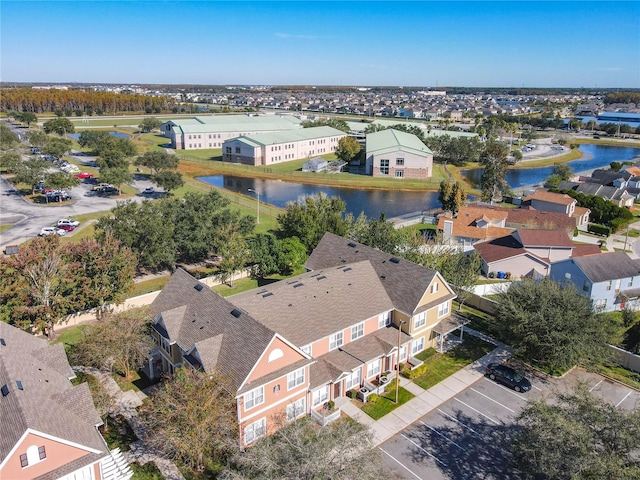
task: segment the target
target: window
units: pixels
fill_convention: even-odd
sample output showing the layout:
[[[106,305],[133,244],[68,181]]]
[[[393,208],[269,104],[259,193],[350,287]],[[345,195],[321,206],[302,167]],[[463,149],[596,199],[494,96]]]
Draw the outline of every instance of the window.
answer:
[[[419,338],[421,339],[413,340],[412,345],[412,350],[411,348],[412,355],[414,355],[418,353],[424,349],[424,341],[425,341],[424,337]]]
[[[42,460],[46,459],[46,453],[45,446],[39,446],[38,449],[39,459]]]
[[[286,410],[286,417],[287,421],[292,421],[301,416],[305,413],[305,399],[304,397],[291,404],[287,405]]]
[[[244,395],[244,405],[245,411],[263,403],[264,401],[264,388],[265,387],[261,386],[249,392]]]
[[[396,165],[399,166],[404,166],[404,158],[397,158],[396,161]]]
[[[245,439],[245,444],[249,444],[254,442],[266,434],[266,420],[267,419],[263,418],[245,427],[244,432]]]
[[[426,324],[426,312],[422,312],[415,317],[414,324],[414,329],[418,329]]]
[[[300,348],[301,351],[310,356],[312,356],[312,347],[311,343]]]
[[[240,147],[235,147],[235,152],[236,154],[240,154],[241,152],[241,151]]]
[[[380,173],[384,175],[388,175],[389,173],[389,160],[387,159],[381,159],[380,162]]]
[[[355,387],[359,387],[361,380],[361,370],[359,367],[358,369],[346,378],[346,386],[347,390],[351,389]]]
[[[395,178],[403,178],[404,176],[404,171],[400,170],[396,170],[398,171],[395,171]]]
[[[449,312],[449,303],[448,301],[444,303],[443,303],[438,306],[438,317],[441,317],[448,314]]]
[[[387,326],[390,325],[391,321],[391,311],[380,314],[378,317],[378,328],[382,328]]]
[[[329,386],[325,386],[313,392],[312,397],[313,407],[316,407],[321,404],[325,402],[329,399]]]
[[[605,299],[600,299],[595,302],[595,308],[596,310],[603,309],[603,310],[605,309],[607,304],[607,300]]]
[[[21,454],[20,457],[21,467],[24,468],[28,466],[28,462],[27,455],[25,454]]]
[[[612,287],[612,282],[611,280],[607,283],[606,290],[609,291],[610,291]]]
[[[354,341],[364,335],[364,322],[361,322],[351,328],[351,340]]]
[[[406,360],[407,356],[407,347],[406,345],[402,345],[400,349],[400,359],[401,361]]]
[[[633,283],[634,277],[631,277],[628,282],[628,287],[634,286],[633,285]]]
[[[369,378],[380,374],[381,370],[381,359],[379,358],[367,364],[367,375]]]
[[[343,332],[340,332],[330,336],[330,338],[329,351],[334,350],[342,345],[343,345]]]
[[[160,339],[161,345],[163,349],[164,350],[169,353],[171,353],[170,343],[169,340],[160,335]]]
[[[232,152],[232,151],[231,147],[225,147],[225,150],[227,154],[231,154]]]
[[[590,288],[590,286],[589,282],[585,280],[583,286],[583,291],[588,292]]]
[[[431,292],[432,294],[438,292],[439,287],[437,282],[436,282],[432,284],[431,288]]]
[[[288,391],[304,383],[304,379],[305,377],[304,372],[304,368],[301,368],[287,375],[287,385]]]

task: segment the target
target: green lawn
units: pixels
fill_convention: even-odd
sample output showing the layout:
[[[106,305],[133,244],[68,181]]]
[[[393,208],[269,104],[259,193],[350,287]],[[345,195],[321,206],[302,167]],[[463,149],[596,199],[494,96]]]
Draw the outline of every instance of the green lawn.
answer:
[[[53,341],[54,344],[58,343],[62,343],[65,345],[74,345],[78,343],[82,338],[82,332],[85,325],[76,325],[76,326],[65,328],[64,330],[60,330],[59,336]]]
[[[493,350],[496,346],[468,334],[462,344],[443,354],[439,354],[433,355],[426,359],[420,368],[425,368],[425,373],[413,379],[414,383],[425,389],[429,389],[441,381]]]
[[[134,284],[134,286],[129,294],[129,298],[130,298],[156,291],[161,290],[170,279],[170,275],[159,277],[153,279],[140,282]]]
[[[361,410],[376,420],[381,418],[385,415],[412,399],[415,396],[410,392],[402,387],[398,387],[398,403],[395,403],[395,380],[390,383],[386,393],[377,397],[373,397],[373,401],[371,401],[372,396],[369,396],[370,401],[361,405]]]

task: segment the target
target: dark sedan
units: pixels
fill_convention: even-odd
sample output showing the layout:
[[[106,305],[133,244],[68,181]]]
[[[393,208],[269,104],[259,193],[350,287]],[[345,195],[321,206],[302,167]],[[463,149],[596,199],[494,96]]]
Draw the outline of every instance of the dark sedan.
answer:
[[[531,382],[523,375],[512,368],[498,363],[490,363],[486,369],[486,375],[492,380],[496,381],[514,389],[517,392],[528,392],[531,388]]]

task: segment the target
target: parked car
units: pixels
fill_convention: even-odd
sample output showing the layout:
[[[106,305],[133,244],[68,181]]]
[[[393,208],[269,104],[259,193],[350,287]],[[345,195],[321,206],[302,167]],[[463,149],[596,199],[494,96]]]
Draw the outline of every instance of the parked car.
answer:
[[[62,219],[58,220],[57,225],[59,228],[63,225],[71,225],[75,227],[79,226],[80,222],[79,221],[67,218]]]
[[[46,196],[49,202],[50,201],[57,201],[55,202],[71,199],[71,197],[66,191],[62,190],[52,190],[50,191],[45,191]]]
[[[56,227],[43,227],[38,235],[41,236],[45,236],[54,235],[56,234],[61,236],[66,234],[66,230],[60,229]]]
[[[490,379],[496,381],[512,388],[517,392],[528,392],[531,388],[531,382],[522,374],[510,367],[496,363],[490,363],[486,369],[486,375],[488,375]]]
[[[68,232],[72,231],[76,228],[74,225],[66,224],[61,224],[63,225],[58,225],[58,229],[59,228]]]
[[[108,187],[112,187],[112,185],[110,184],[105,183],[101,183],[93,187],[92,188],[93,191],[98,191],[104,188]]]
[[[144,189],[143,194],[153,194],[155,191],[154,187],[148,187]]]
[[[82,179],[89,179],[93,178],[94,175],[90,173],[86,172],[82,172],[74,174],[74,177]]]

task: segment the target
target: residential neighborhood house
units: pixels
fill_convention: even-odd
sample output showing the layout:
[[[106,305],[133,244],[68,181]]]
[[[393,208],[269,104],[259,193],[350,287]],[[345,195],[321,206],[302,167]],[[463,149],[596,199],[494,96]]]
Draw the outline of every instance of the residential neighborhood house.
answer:
[[[0,322],[0,467],[0,478],[4,480],[41,479],[78,480],[82,479],[101,480],[129,480],[133,474],[118,449],[111,452],[97,428],[103,422],[94,406],[87,382],[74,386],[70,381],[75,375],[69,364],[62,344],[50,345],[47,341],[20,330],[4,322]]]
[[[386,372],[392,372],[399,364],[420,365],[414,356],[426,348],[436,345],[445,336],[463,324],[451,315],[451,302],[456,296],[438,272],[327,232],[307,261],[307,273],[224,299],[182,270],[177,271],[151,306],[154,316],[154,335],[159,346],[153,353],[163,371],[171,373],[176,367],[189,366],[206,372],[218,370],[230,377],[237,408],[240,444],[246,446],[278,429],[280,415],[290,421],[306,414],[324,422],[328,402],[344,400],[350,390],[365,395],[384,384]]]
[[[591,255],[568,259],[551,264],[550,279],[560,283],[572,283],[580,293],[591,298],[594,308],[605,312],[621,310],[626,307],[636,310],[640,305],[640,259],[632,259],[624,252],[610,252],[597,255]]]
[[[539,189],[527,196],[523,200],[523,206],[529,205],[535,209],[542,212],[554,212],[563,214],[575,220],[575,227],[586,232],[589,221],[590,210],[586,208],[577,205],[577,201],[568,195],[555,193]]]

